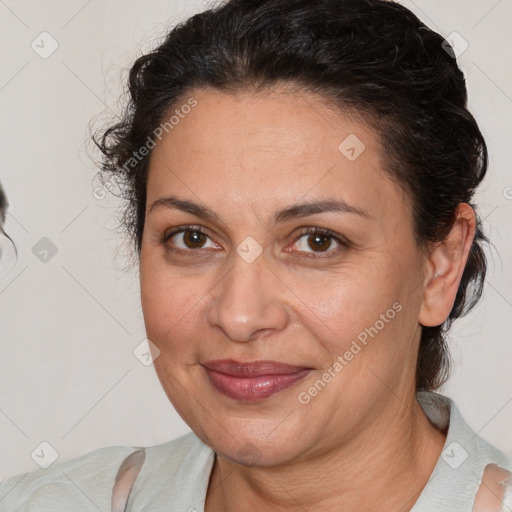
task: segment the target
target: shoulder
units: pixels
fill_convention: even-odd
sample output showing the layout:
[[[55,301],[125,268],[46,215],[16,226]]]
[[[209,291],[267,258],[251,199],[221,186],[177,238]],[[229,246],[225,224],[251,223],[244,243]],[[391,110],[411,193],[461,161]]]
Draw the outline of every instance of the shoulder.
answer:
[[[512,457],[481,437],[469,423],[467,423],[455,402],[451,398],[431,391],[417,393],[418,400],[429,419],[438,429],[447,433],[447,437],[443,457],[450,458],[456,455],[472,464],[489,464],[493,463],[512,472]]]
[[[126,458],[141,447],[123,446],[112,446],[98,449],[72,460],[54,464],[47,469],[40,469],[9,478],[0,485],[0,512],[56,512],[74,510],[110,510],[112,490],[120,466]],[[164,453],[183,458],[193,444],[191,433],[159,445],[143,448],[152,454],[154,459],[161,460]]]
[[[14,476],[8,479],[0,485],[0,511],[38,512],[49,511],[57,512],[64,509],[63,505],[78,507],[82,510],[95,509],[106,510],[110,509],[110,497],[107,491],[113,485],[117,470],[123,459],[137,448],[131,447],[119,447],[101,448],[69,461],[54,464],[46,469],[41,468],[27,473]]]

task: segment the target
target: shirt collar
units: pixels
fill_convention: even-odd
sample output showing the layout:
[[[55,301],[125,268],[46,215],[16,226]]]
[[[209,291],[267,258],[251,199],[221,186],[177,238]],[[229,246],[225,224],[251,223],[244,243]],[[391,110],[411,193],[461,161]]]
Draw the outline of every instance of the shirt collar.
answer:
[[[430,512],[434,510],[438,512],[471,512],[476,494],[480,484],[482,475],[487,464],[494,463],[510,471],[512,463],[510,458],[478,436],[466,422],[455,404],[450,398],[434,392],[419,392],[416,397],[420,405],[429,419],[438,429],[447,433],[447,437],[443,449],[431,476],[414,506],[410,512]]]

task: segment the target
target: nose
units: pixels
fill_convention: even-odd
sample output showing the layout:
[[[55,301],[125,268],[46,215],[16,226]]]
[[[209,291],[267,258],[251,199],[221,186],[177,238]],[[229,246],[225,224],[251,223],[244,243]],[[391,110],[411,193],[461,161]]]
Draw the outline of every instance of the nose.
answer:
[[[226,337],[236,342],[246,342],[253,339],[264,331],[279,331],[285,328],[289,320],[289,316],[283,294],[282,284],[267,265],[263,254],[250,264],[237,254],[233,254],[231,266],[223,277],[213,289],[213,297],[210,303],[207,317],[209,325],[221,329]]]

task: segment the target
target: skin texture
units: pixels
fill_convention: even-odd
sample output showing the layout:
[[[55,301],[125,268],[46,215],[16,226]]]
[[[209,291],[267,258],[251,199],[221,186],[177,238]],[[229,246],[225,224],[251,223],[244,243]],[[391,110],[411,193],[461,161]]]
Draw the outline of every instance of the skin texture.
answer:
[[[447,240],[429,253],[421,250],[414,241],[411,209],[407,194],[385,173],[377,134],[356,118],[330,108],[323,99],[311,93],[291,91],[282,86],[262,94],[248,91],[232,94],[202,89],[189,92],[199,103],[152,151],[147,187],[147,210],[140,260],[141,297],[147,335],[160,351],[154,365],[164,390],[180,415],[198,436],[217,453],[206,497],[206,511],[303,510],[333,510],[356,511],[409,510],[425,485],[442,450],[446,435],[433,427],[415,399],[415,366],[422,325],[438,325],[449,315],[474,234],[475,218],[471,207],[460,204],[456,222]],[[233,400],[214,389],[200,363],[229,357],[240,361],[271,360],[312,368],[310,374],[294,385],[258,402]],[[298,400],[348,349],[360,333],[372,326],[397,302],[402,308],[307,404]],[[367,213],[323,212],[275,223],[274,212],[299,203],[337,198]],[[220,219],[210,220],[166,206],[154,206],[154,202],[168,195],[191,201],[213,210]],[[337,148],[349,134],[355,134],[366,147],[356,160],[350,162]],[[299,233],[301,227],[324,228],[349,241],[346,247],[328,237],[320,250],[314,244],[315,235]],[[256,260],[248,264],[235,250],[250,235],[264,250]],[[195,240],[182,231],[162,242],[165,234],[186,225],[201,226],[207,235]]]

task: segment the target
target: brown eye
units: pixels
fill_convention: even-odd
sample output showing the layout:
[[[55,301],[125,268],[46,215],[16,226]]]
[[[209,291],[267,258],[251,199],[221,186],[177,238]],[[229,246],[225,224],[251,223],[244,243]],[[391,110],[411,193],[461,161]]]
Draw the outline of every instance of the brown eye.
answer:
[[[213,242],[208,235],[198,228],[192,227],[177,229],[169,233],[166,233],[164,237],[163,242],[167,247],[173,250],[186,252],[189,251],[199,250],[207,248],[218,248],[218,245]],[[208,240],[211,245],[207,246]]]
[[[311,249],[316,250],[325,251],[330,248],[331,242],[330,237],[326,235],[322,234],[313,234],[308,236],[308,245]]]
[[[183,240],[186,246],[191,249],[200,248],[204,244],[206,237],[202,232],[196,231],[187,230],[184,231]]]
[[[329,231],[322,228],[306,228],[301,230],[300,235],[296,240],[294,244],[293,252],[302,252],[310,255],[315,253],[319,254],[324,253],[328,255],[338,252],[338,249],[348,248],[349,246],[348,242],[344,241],[343,237],[340,237]]]

